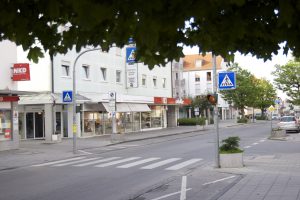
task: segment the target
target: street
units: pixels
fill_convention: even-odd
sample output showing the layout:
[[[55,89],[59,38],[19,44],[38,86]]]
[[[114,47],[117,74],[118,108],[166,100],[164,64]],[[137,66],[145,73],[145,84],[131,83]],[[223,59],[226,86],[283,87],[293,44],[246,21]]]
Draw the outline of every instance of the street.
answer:
[[[300,152],[299,142],[274,140],[269,140],[270,126],[269,122],[229,127],[220,129],[220,141],[229,136],[238,136],[242,139],[240,145],[245,151],[244,157],[246,166],[241,170],[237,169],[223,170],[215,169],[214,151],[215,131],[211,129],[201,133],[194,133],[123,143],[105,147],[93,148],[84,150],[85,154],[63,159],[40,163],[33,163],[27,166],[10,170],[4,170],[0,172],[0,200],[36,200],[45,200],[66,199],[79,200],[83,199],[90,200],[129,200],[180,199],[180,192],[184,175],[187,179],[186,188],[187,199],[218,199],[245,176],[243,170],[259,171],[254,164],[262,157],[267,160],[274,157],[281,158],[289,153],[289,157]],[[269,172],[273,172],[271,166]]]

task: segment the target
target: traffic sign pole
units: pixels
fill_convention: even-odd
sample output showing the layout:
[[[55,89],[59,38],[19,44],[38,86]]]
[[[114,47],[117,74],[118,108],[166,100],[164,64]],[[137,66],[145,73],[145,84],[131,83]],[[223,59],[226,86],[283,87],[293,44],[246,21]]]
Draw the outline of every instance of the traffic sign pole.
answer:
[[[218,111],[218,107],[217,102],[214,106],[214,122],[216,131],[215,142],[215,162],[216,168],[220,168],[220,163],[219,146],[219,128]],[[213,56],[212,62],[213,66],[213,83],[214,95],[216,98],[217,94],[217,79],[216,62],[216,57],[213,53],[212,57]]]

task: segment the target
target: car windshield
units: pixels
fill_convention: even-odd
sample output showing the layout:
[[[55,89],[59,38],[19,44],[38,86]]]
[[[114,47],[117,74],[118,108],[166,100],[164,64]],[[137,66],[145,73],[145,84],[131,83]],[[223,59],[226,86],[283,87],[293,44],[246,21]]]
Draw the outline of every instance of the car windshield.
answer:
[[[281,120],[283,122],[288,122],[295,121],[295,118],[293,117],[282,117]]]

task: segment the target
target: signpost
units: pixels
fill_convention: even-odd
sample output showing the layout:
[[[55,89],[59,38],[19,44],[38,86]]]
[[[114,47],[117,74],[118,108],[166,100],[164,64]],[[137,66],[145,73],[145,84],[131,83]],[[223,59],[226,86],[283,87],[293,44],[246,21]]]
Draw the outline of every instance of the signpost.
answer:
[[[114,91],[110,91],[109,93],[108,91],[109,107],[109,111],[111,112],[112,120],[112,131],[111,140],[113,141],[115,137],[116,131],[116,92]]]

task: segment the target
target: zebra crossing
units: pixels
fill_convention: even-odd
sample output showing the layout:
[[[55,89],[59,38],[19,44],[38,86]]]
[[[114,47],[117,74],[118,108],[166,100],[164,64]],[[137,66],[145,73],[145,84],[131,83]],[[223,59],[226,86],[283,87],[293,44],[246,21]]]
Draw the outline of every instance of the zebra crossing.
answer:
[[[193,158],[188,160],[181,158],[169,158],[165,159],[158,157],[143,158],[141,157],[130,157],[126,158],[118,157],[90,157],[80,156],[78,157],[48,162],[34,165],[31,167],[84,167],[89,166],[98,168],[113,167],[117,169],[126,169],[135,167],[141,170],[150,170],[158,168],[171,171],[179,170],[197,163],[204,159],[198,158]]]

